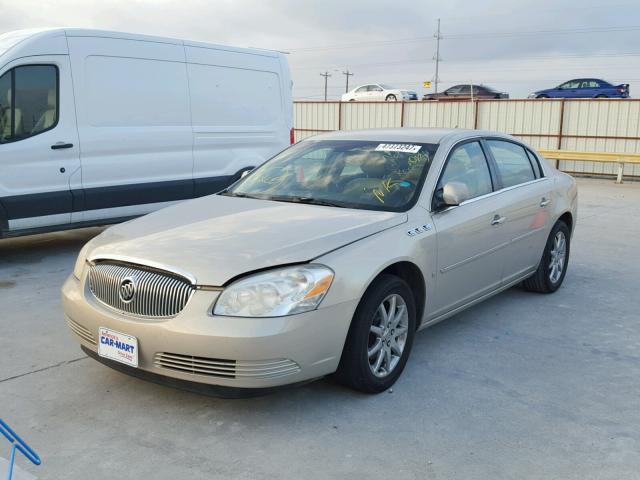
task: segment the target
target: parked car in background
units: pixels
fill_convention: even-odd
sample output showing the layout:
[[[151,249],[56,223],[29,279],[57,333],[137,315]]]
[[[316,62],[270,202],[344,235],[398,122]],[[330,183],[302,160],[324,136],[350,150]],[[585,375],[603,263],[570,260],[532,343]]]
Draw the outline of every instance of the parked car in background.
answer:
[[[528,98],[629,98],[629,84],[625,84],[613,85],[601,79],[585,78],[568,81],[554,88],[537,91],[530,94]]]
[[[110,223],[149,213],[170,203],[219,191],[241,176],[243,171],[259,165],[291,143],[293,121],[291,83],[286,57],[278,52],[222,46],[174,39],[94,30],[53,29],[0,34],[0,237]]]
[[[505,99],[509,98],[508,92],[500,92],[490,87],[484,85],[462,84],[450,87],[442,92],[434,93],[428,93],[423,95],[423,100],[454,99],[469,99],[473,98],[488,99]]]
[[[400,101],[417,100],[417,95],[416,91],[399,89],[393,87],[385,84],[367,84],[355,88],[349,92],[342,95],[341,99],[343,102],[350,101]]]
[[[84,246],[61,293],[69,327],[85,353],[116,369],[161,383],[230,395],[310,380],[334,373],[343,384],[368,393],[383,392],[398,379],[410,354],[415,333],[519,283],[532,292],[550,293],[558,290],[566,274],[577,211],[577,181],[549,165],[540,155],[514,137],[494,132],[469,130],[401,128],[334,132],[308,138],[288,148],[221,193],[185,202],[106,230]]]

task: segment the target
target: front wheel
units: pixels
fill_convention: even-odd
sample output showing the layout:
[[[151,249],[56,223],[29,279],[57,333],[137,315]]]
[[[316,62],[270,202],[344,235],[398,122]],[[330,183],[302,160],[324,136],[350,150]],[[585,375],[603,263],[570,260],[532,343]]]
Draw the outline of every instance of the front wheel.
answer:
[[[535,273],[523,282],[525,289],[532,291],[543,293],[553,293],[560,287],[566,274],[568,264],[570,247],[570,232],[568,227],[563,221],[559,220],[554,226],[548,238],[541,261]]]
[[[597,94],[595,98],[608,98],[607,95],[601,94],[598,95]]]
[[[397,101],[397,99],[396,95],[392,94],[388,94],[385,100],[388,101]]]
[[[399,377],[407,361],[412,345],[416,328],[416,314],[415,303],[411,290],[405,281],[393,275],[381,275],[368,289],[355,312],[336,375],[337,380],[350,387],[366,393],[379,393],[391,387]]]

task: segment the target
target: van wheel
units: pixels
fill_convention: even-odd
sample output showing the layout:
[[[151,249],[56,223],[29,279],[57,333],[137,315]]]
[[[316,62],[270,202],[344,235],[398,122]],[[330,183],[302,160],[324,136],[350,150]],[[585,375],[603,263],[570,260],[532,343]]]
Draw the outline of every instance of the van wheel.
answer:
[[[410,353],[416,330],[416,315],[415,302],[409,286],[405,281],[393,275],[386,274],[379,277],[368,289],[357,308],[352,321],[336,376],[340,383],[366,393],[379,393],[391,387],[402,373]]]
[[[597,94],[595,98],[608,98],[607,95],[601,94],[598,95]]]
[[[565,277],[568,265],[570,248],[570,231],[566,224],[562,221],[558,221],[554,226],[548,238],[541,261],[535,273],[523,282],[524,288],[530,291],[545,293],[553,293],[560,287]]]
[[[397,101],[397,97],[393,94],[388,94],[385,100],[388,101]]]

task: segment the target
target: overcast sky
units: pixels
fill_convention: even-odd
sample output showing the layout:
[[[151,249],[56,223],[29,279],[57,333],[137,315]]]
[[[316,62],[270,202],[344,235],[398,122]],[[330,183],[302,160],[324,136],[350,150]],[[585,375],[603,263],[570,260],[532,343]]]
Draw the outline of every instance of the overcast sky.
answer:
[[[440,90],[456,83],[483,83],[510,93],[512,97],[522,97],[537,89],[552,87],[567,79],[584,76],[599,77],[614,83],[631,83],[631,96],[640,85],[640,10],[638,0],[585,1],[569,0],[450,0],[443,2],[416,0],[375,1],[371,0],[331,0],[315,1],[293,0],[56,0],[0,0],[0,33],[18,29],[51,26],[87,27],[159,35],[240,46],[250,46],[288,51],[296,98],[321,99],[323,92],[322,71],[329,71],[329,98],[338,98],[345,88],[345,76],[341,74],[347,68],[355,74],[350,80],[350,86],[373,82],[386,83],[423,92],[422,82],[434,78],[435,31],[437,18],[441,18],[441,39]]]

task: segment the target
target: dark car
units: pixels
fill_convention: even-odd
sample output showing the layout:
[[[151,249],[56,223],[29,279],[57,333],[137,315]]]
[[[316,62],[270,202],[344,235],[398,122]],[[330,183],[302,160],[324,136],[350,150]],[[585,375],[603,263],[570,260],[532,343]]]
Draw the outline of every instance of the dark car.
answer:
[[[529,98],[629,98],[629,84],[625,84],[613,85],[601,79],[587,78],[581,78],[568,81],[554,88],[537,91],[529,95]]]
[[[428,93],[423,95],[423,100],[456,99],[469,99],[473,98],[490,99],[504,99],[509,98],[508,93],[496,91],[490,87],[483,85],[462,84],[453,86],[443,92],[435,93]]]

